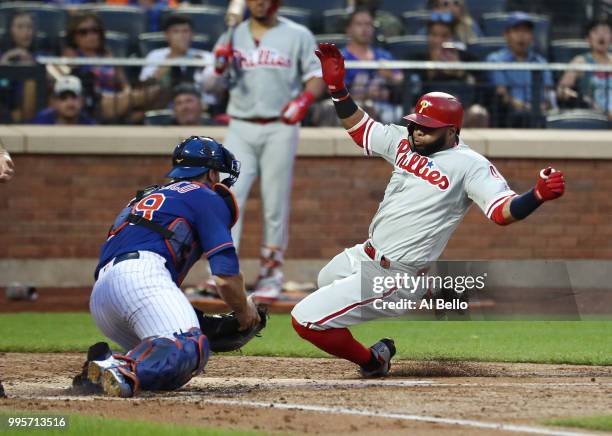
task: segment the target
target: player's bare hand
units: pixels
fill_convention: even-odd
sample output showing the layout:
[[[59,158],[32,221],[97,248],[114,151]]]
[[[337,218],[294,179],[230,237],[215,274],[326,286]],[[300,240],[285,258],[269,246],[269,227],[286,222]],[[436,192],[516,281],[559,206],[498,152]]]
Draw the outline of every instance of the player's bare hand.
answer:
[[[538,199],[543,202],[553,200],[562,196],[565,190],[565,182],[563,173],[550,167],[550,166],[540,171],[537,183],[534,192]]]
[[[12,178],[14,174],[14,164],[10,156],[7,152],[0,151],[0,183],[8,182]]]
[[[344,80],[345,73],[344,58],[340,51],[334,44],[320,43],[318,49],[314,51],[321,63],[323,79],[326,83],[331,91],[341,90],[345,87]]]
[[[240,312],[236,311],[236,315],[240,324],[240,331],[242,331],[253,327],[259,324],[260,320],[260,317],[256,307],[252,299],[249,296],[246,301],[247,302],[246,306],[244,310]]]

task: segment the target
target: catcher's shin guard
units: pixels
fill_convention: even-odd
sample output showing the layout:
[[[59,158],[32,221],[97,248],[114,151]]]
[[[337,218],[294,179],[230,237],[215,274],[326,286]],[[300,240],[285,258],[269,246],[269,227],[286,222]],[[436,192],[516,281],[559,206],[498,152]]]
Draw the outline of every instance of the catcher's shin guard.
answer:
[[[174,340],[167,338],[151,338],[143,341],[125,355],[113,355],[117,358],[122,359],[127,363],[121,367],[121,374],[129,380],[133,387],[134,393],[140,389],[145,390],[174,390],[184,385],[194,376],[198,374],[204,369],[209,357],[209,345],[207,337],[197,328],[192,328],[189,332],[176,334]]]

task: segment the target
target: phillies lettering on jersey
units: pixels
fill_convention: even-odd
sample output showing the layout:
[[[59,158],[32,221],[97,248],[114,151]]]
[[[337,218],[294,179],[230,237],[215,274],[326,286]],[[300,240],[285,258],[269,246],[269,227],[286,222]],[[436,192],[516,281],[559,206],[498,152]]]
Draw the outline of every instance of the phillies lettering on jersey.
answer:
[[[418,154],[410,150],[410,144],[408,139],[406,139],[401,141],[398,147],[395,165],[400,168],[408,172],[437,187],[442,190],[446,190],[449,186],[449,180],[447,176],[439,171],[431,168],[434,168],[434,162],[427,157]]]
[[[395,167],[384,195],[370,226],[369,233],[372,244],[388,258],[396,261],[437,260],[452,234],[474,201],[490,219],[495,209],[515,194],[508,186],[504,179],[488,160],[471,149],[461,141],[455,146],[426,157],[411,151],[406,127],[392,124],[384,125],[366,115],[348,131],[357,145],[363,148],[366,155],[381,157]]]
[[[229,88],[230,97],[227,112],[233,118],[249,119],[254,118],[279,118],[282,110],[288,102],[295,98],[302,92],[303,84],[311,78],[322,76],[320,65],[315,55],[316,43],[313,35],[306,27],[279,16],[277,25],[267,30],[259,41],[255,41],[249,29],[249,20],[245,20],[235,28],[231,42],[235,58],[237,85]],[[228,42],[229,33],[227,32],[218,39],[217,47]]]
[[[250,69],[260,67],[272,67],[291,68],[292,64],[292,60],[288,55],[281,53],[275,49],[270,49],[263,47],[259,47],[255,50],[249,51],[243,51],[234,49],[233,53],[241,69]]]

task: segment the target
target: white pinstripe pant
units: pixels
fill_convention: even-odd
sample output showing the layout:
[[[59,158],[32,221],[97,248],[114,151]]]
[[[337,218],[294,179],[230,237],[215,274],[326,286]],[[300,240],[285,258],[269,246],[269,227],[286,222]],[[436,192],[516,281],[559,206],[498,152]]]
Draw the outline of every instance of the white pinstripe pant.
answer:
[[[200,327],[192,306],[182,292],[172,280],[170,273],[165,266],[165,259],[158,254],[146,251],[140,251],[140,258],[122,261],[115,266],[110,262],[100,270],[99,277],[94,285],[90,301],[90,311],[98,327],[103,334],[127,350],[132,349],[144,339],[152,336],[174,338],[173,334],[187,331],[193,327]]]

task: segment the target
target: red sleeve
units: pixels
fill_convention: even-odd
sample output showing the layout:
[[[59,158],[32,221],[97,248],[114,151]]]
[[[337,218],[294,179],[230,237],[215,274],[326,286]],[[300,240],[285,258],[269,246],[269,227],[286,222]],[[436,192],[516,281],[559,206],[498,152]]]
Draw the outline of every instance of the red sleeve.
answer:
[[[512,197],[507,198],[494,207],[490,214],[490,217],[496,224],[504,226],[510,224],[515,221],[507,219],[503,216],[503,210],[506,204],[511,201],[514,196],[510,196]]]
[[[360,147],[365,149],[365,144],[366,132],[371,126],[375,122],[365,113],[361,120],[347,131],[355,143]]]

